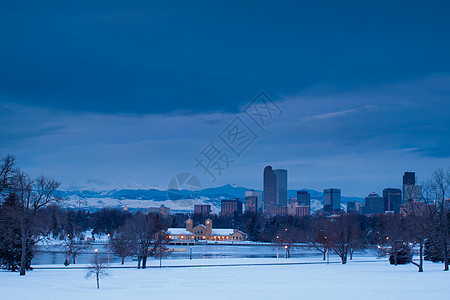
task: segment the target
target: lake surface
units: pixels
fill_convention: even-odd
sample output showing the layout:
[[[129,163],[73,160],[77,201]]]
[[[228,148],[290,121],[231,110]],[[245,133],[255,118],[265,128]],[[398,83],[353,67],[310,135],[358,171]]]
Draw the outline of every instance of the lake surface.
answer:
[[[284,247],[268,245],[220,245],[208,244],[206,245],[178,246],[170,245],[169,248],[173,249],[169,257],[172,259],[197,259],[220,258],[270,258],[285,257],[286,252]],[[67,257],[67,253],[54,251],[63,251],[56,248],[50,252],[43,249],[36,251],[33,260],[33,265],[52,264],[58,265],[59,264],[63,265]],[[76,257],[76,263],[84,264],[89,262],[92,258],[94,254],[94,249],[98,249],[99,255],[108,259],[110,263],[120,262],[121,258],[111,253],[105,245],[92,245],[92,248],[81,254]],[[318,251],[308,248],[293,248],[291,251],[291,257],[314,257],[321,258],[322,254]],[[134,258],[127,257],[125,261],[130,261]],[[69,261],[72,263],[72,256]]]

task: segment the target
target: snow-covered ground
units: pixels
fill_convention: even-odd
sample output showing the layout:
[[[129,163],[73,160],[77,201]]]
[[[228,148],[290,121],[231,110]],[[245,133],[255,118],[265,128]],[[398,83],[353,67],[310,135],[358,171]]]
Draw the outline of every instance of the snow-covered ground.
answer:
[[[425,263],[425,273],[418,273],[416,266],[410,265],[393,267],[385,260],[378,260],[374,258],[360,257],[344,265],[338,263],[324,264],[270,265],[276,263],[299,263],[321,261],[316,258],[303,259],[219,259],[197,260],[163,260],[163,266],[188,265],[256,264],[260,265],[157,268],[149,268],[144,270],[130,269],[110,269],[111,276],[100,281],[101,290],[97,290],[94,279],[84,279],[84,269],[36,269],[22,278],[16,273],[0,272],[1,299],[84,299],[226,299],[365,299],[449,299],[448,283],[450,279],[450,273],[442,271],[442,264]],[[150,265],[156,266],[160,263],[156,260],[150,260]],[[331,262],[338,262],[337,257],[332,256]]]

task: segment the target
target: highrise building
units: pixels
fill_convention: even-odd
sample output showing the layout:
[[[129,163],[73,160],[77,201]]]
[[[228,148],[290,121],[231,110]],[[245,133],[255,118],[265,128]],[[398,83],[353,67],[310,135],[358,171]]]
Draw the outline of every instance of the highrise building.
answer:
[[[232,215],[236,213],[238,214],[242,214],[242,203],[237,197],[236,199],[230,200],[222,200],[221,203],[221,215]]]
[[[403,195],[401,204],[405,204],[405,200],[408,193],[412,190],[411,187],[411,186],[415,186],[415,172],[405,172],[403,176],[402,195]]]
[[[371,193],[365,199],[364,213],[367,214],[380,214],[384,213],[384,198],[375,193]]]
[[[258,191],[246,191],[245,194],[245,212],[251,212],[261,214],[263,211],[263,201],[262,192]]]
[[[386,188],[383,190],[384,206],[384,211],[386,212],[390,212],[399,213],[402,200],[402,192],[400,189],[394,188]]]
[[[311,197],[309,192],[307,191],[297,191],[297,201],[299,206],[308,206],[309,208],[311,201]]]
[[[286,207],[287,205],[287,170],[283,169],[278,169],[273,171],[276,177],[276,205]]]
[[[200,214],[204,216],[209,216],[209,215],[211,212],[211,205],[194,205],[194,214]]]
[[[264,193],[263,198],[264,213],[269,215],[273,215],[277,213],[276,207],[278,206],[287,208],[287,170],[281,169],[273,170],[271,166],[267,166],[264,170],[264,177],[263,181],[264,185]],[[278,209],[278,211],[285,211],[282,209]]]
[[[263,195],[264,199],[263,203],[264,207],[263,213],[269,215],[274,215],[275,213],[276,197],[276,176],[274,172],[273,171],[271,166],[266,166],[264,170],[263,187],[264,194]]]
[[[340,210],[341,196],[341,190],[336,188],[331,188],[329,189],[325,189],[323,198],[324,204],[324,212],[329,212],[327,213],[334,212],[339,212]]]
[[[310,209],[311,200],[310,193],[306,191],[297,191],[297,200],[296,215],[300,217],[310,215],[311,210]]]

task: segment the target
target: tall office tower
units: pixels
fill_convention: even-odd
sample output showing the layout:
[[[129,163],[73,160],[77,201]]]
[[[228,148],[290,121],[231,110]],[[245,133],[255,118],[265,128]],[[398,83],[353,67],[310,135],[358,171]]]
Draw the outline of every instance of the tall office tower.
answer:
[[[211,212],[211,205],[194,205],[194,214],[200,214],[204,216],[209,216],[209,215]]]
[[[401,204],[405,204],[405,199],[407,195],[412,189],[409,187],[414,186],[415,186],[415,172],[405,172],[403,176],[402,195],[403,195]]]
[[[311,201],[310,198],[310,193],[306,191],[297,191],[297,198],[298,206],[310,206]]]
[[[276,206],[280,206],[287,207],[287,170],[283,169],[278,169],[273,171],[276,177]]]
[[[275,211],[276,201],[276,182],[277,182],[275,173],[273,171],[271,166],[266,166],[264,170],[263,187],[264,192],[263,197],[264,199],[263,204],[264,208],[263,213],[269,215],[273,215],[277,212]]]
[[[391,211],[395,213],[399,213],[402,200],[402,192],[400,189],[392,188],[386,188],[383,190],[384,206],[384,211]]]
[[[273,170],[271,166],[266,166],[264,170],[264,196],[263,194],[264,202],[264,214],[272,215],[276,214],[276,207],[278,206],[287,208],[287,170],[281,169]],[[277,211],[284,211],[282,208]]]
[[[375,193],[371,193],[365,198],[365,202],[364,213],[367,214],[379,214],[384,213],[384,198]]]
[[[234,213],[241,214],[242,214],[242,202],[237,198],[233,200],[222,200],[221,203],[221,215],[233,215]]]
[[[251,190],[253,191],[246,191],[245,194],[245,212],[252,212],[260,214],[263,212],[263,201],[262,192]]]
[[[341,189],[331,188],[329,189],[325,189],[323,198],[324,202],[324,212],[338,212],[340,211],[341,195]]]

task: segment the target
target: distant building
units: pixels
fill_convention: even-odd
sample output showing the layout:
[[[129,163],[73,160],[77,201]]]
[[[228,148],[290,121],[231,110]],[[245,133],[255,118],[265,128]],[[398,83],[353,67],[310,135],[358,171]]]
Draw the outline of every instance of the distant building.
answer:
[[[310,207],[311,201],[311,197],[309,192],[305,191],[297,191],[297,202],[296,213],[295,215],[300,217],[310,215],[311,211]]]
[[[276,206],[276,215],[285,216],[289,215],[287,213],[287,206]]]
[[[276,177],[276,205],[279,206],[287,206],[287,170],[283,169],[278,169],[273,171]]]
[[[275,213],[276,199],[276,176],[273,171],[271,166],[266,166],[264,170],[263,177],[263,187],[264,193],[263,195],[264,199],[263,204],[264,206],[263,213],[269,215],[274,215]]]
[[[246,191],[245,194],[245,212],[251,212],[261,214],[263,211],[263,199],[262,192],[258,191]]]
[[[186,228],[168,228],[166,234],[172,242],[188,242],[201,240],[222,241],[243,241],[247,239],[247,235],[243,232],[235,229],[214,229],[212,226],[212,220],[208,219],[205,221],[205,225],[200,224],[194,227],[193,222],[190,218],[186,222]]]
[[[311,197],[309,192],[307,191],[297,191],[297,201],[299,206],[310,206],[311,202]]]
[[[334,212],[338,212],[340,211],[341,197],[341,190],[336,188],[331,188],[329,189],[325,189],[323,198],[324,204],[324,212],[329,213]]]
[[[271,166],[266,166],[264,170],[263,178],[264,192],[264,208],[263,213],[268,215],[272,215],[276,214],[276,206],[282,206],[287,208],[287,170],[281,169],[273,170]]]
[[[350,201],[348,202],[347,203],[347,213],[352,214],[350,213],[359,214],[364,214],[364,204],[359,201]]]
[[[296,216],[297,214],[296,208],[298,207],[298,203],[297,199],[293,198],[291,198],[288,200],[287,207],[287,215],[289,215]]]
[[[364,211],[365,214],[380,214],[384,213],[384,198],[375,193],[370,193],[369,196],[365,198],[365,202]]]
[[[165,217],[170,215],[170,208],[166,207],[163,205],[159,206],[161,207],[150,207],[148,210],[148,212],[154,214],[158,214]]]
[[[203,204],[205,205],[194,205],[194,214],[199,214],[205,216],[209,216],[211,212],[211,205],[207,205]]]
[[[233,200],[222,200],[221,203],[221,215],[225,216],[228,215],[232,215],[236,213],[238,214],[242,214],[243,210],[242,202],[237,198]]]
[[[404,172],[404,174],[402,180],[403,185],[402,186],[402,190],[403,194],[402,203],[400,204],[405,204],[405,198],[407,191],[405,190],[409,187],[407,186],[414,186],[415,184],[415,172]]]
[[[402,192],[400,189],[394,188],[386,188],[383,190],[384,206],[384,211],[386,212],[390,212],[399,213],[400,211],[401,204],[402,200]]]
[[[296,209],[296,216],[301,217],[305,216],[309,216],[311,214],[310,210],[310,206],[298,206]]]

